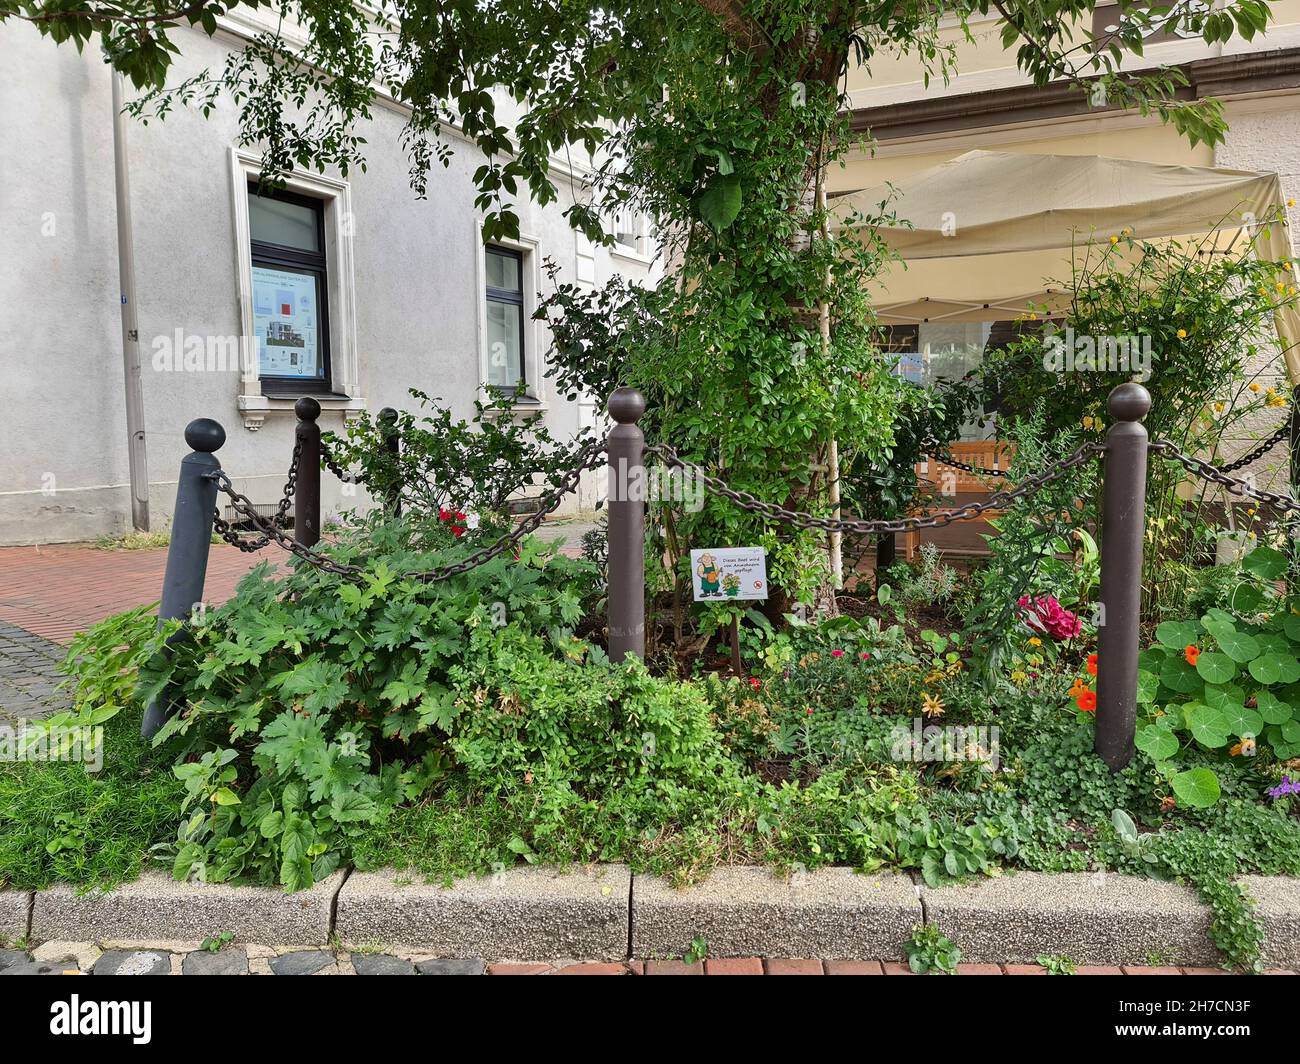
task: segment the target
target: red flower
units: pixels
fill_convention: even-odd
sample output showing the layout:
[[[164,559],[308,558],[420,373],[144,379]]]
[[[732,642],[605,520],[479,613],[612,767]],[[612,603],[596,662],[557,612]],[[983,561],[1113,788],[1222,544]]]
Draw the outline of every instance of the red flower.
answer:
[[[869,652],[864,651],[859,654],[860,659],[864,661],[869,659],[870,655]]]
[[[1185,649],[1184,653],[1186,661],[1192,666],[1196,666],[1200,652],[1198,647],[1194,645],[1188,645]]]
[[[1077,705],[1080,710],[1086,712],[1095,712],[1097,705],[1097,700],[1095,692],[1088,690],[1083,690],[1077,696]]]
[[[757,689],[761,688],[762,685],[760,680],[756,677],[749,677],[749,683],[752,688]]]
[[[439,510],[439,520],[444,521],[451,520],[452,514],[445,509],[441,508]]]
[[[1097,666],[1098,656],[1096,653],[1092,653],[1087,656],[1086,669],[1090,675],[1097,675]]]
[[[460,521],[465,520],[466,515],[462,512],[457,511],[455,514],[455,518]]]
[[[808,716],[812,716],[814,712],[814,710],[810,707],[806,709],[806,715]]]
[[[465,528],[460,526],[452,526],[451,531],[455,537],[459,537],[465,532]]]
[[[844,651],[840,649],[836,649],[831,651],[831,656],[837,658],[844,656]]]

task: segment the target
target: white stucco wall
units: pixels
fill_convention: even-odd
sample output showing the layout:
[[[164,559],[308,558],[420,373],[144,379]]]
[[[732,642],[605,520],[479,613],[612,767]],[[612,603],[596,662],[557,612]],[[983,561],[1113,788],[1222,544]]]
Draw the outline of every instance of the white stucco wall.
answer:
[[[6,371],[0,404],[0,544],[77,540],[125,530],[130,518],[121,346],[109,71],[96,51],[57,46],[12,21],[0,30],[0,227],[6,236],[0,268],[0,349]],[[218,455],[238,486],[259,503],[278,499],[292,446],[293,415],[273,411],[256,432],[246,429],[237,404],[240,386],[237,372],[159,373],[150,366],[151,342],[160,335],[232,336],[242,332],[238,287],[240,263],[231,193],[231,150],[238,138],[233,105],[227,99],[211,117],[179,109],[163,122],[129,126],[129,145],[151,507],[154,527],[163,527],[171,511],[186,422],[205,415],[223,423],[229,439]],[[409,409],[412,385],[447,400],[458,416],[469,416],[480,382],[481,244],[470,176],[482,158],[459,142],[450,169],[433,166],[427,200],[418,201],[408,185],[408,161],[400,150],[401,111],[380,106],[366,130],[368,171],[350,174],[359,391],[372,414],[387,405]],[[638,280],[650,278],[654,267],[584,246],[561,215],[571,198],[565,178],[559,203],[543,209],[520,203],[521,228],[538,257],[549,256],[561,265],[562,279],[603,283],[615,270]],[[235,41],[182,30],[173,83],[205,68],[218,69]],[[561,440],[595,417],[593,405],[568,404],[538,381],[548,427]],[[322,507],[328,513],[357,505],[328,474],[322,484]],[[343,414],[326,411],[321,427],[341,430]],[[543,352],[550,342],[540,324],[534,334]],[[595,501],[589,483],[582,504]]]

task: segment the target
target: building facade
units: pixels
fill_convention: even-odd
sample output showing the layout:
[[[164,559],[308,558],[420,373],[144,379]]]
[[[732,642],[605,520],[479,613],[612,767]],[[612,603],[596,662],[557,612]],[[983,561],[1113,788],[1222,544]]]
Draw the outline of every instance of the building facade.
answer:
[[[228,98],[209,116],[179,107],[163,121],[129,122],[127,136],[151,527],[167,526],[187,422],[198,417],[216,418],[228,433],[219,457],[238,489],[260,504],[275,504],[284,486],[300,394],[319,399],[322,429],[341,431],[348,417],[389,406],[415,410],[410,387],[443,399],[458,417],[469,417],[486,384],[524,385],[515,398],[518,411],[541,414],[550,433],[561,440],[598,421],[601,396],[569,404],[545,379],[549,332],[531,316],[549,284],[543,263],[556,262],[559,281],[599,287],[615,274],[652,284],[659,271],[648,225],[639,217],[611,218],[612,248],[594,244],[570,228],[562,213],[584,190],[581,163],[553,160],[559,201],[543,208],[520,201],[520,239],[484,246],[471,176],[483,159],[468,141],[456,141],[450,167],[434,166],[423,201],[411,191],[400,136],[406,115],[398,103],[381,97],[365,130],[368,169],[347,175],[294,172],[282,193],[258,190],[259,154],[238,144],[237,114]],[[79,541],[126,531],[131,523],[115,195],[111,72],[97,53],[54,44],[13,19],[0,27],[0,223],[6,236],[0,275],[0,350],[8,369],[0,421],[0,543]],[[169,84],[212,69],[260,29],[254,14],[223,19],[216,37],[178,29],[180,50]],[[325,477],[321,506],[325,515],[364,505],[366,498]],[[599,479],[589,474],[567,510],[593,507]]]

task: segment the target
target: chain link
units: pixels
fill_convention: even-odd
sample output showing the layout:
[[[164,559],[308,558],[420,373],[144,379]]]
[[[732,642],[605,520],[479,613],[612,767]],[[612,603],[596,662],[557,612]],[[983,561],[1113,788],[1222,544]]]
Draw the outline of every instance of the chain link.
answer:
[[[699,467],[680,458],[674,449],[664,444],[646,446],[646,451],[659,457],[668,464],[682,469],[699,478],[707,490],[736,504],[739,508],[777,522],[800,528],[866,535],[905,533],[922,529],[944,527],[954,522],[976,519],[991,511],[1003,510],[1010,504],[1033,493],[1105,451],[1105,445],[1098,443],[1087,443],[1038,474],[1027,478],[1014,488],[991,494],[983,501],[968,504],[957,509],[940,511],[923,516],[884,520],[836,519],[795,511],[761,500],[749,493],[732,489],[722,480],[709,476]]]
[[[1221,472],[1228,473],[1234,472],[1249,465],[1261,457],[1282,441],[1289,438],[1292,430],[1292,421],[1288,418],[1276,431],[1253,450],[1232,462],[1218,468]]]
[[[606,449],[605,440],[591,440],[575,453],[576,464],[555,487],[538,497],[539,509],[491,545],[469,555],[457,563],[430,570],[406,573],[407,577],[435,581],[464,573],[495,558],[506,550],[517,546],[524,536],[536,530],[547,515],[557,509],[564,497],[576,490],[581,473],[596,465]],[[232,508],[256,527],[267,542],[274,541],[281,547],[324,571],[343,576],[358,576],[366,571],[366,565],[337,562],[320,552],[297,542],[277,524],[261,516],[248,498],[235,489],[228,475],[221,469],[207,475],[217,482],[218,489],[230,498]]]
[[[929,456],[939,463],[963,471],[976,475],[1006,478],[1009,474],[1007,470],[980,467],[957,461],[948,452],[937,452]]]
[[[286,526],[288,511],[295,493],[302,450],[302,440],[296,437],[286,484],[275,512],[269,520],[258,515],[259,522],[265,522],[276,528],[282,529]],[[222,519],[219,508],[214,514],[213,528],[223,540],[243,552],[252,553],[265,547],[272,541],[272,537],[264,532],[254,537],[244,537],[228,522]]]
[[[1300,513],[1300,502],[1291,496],[1255,488],[1251,483],[1228,475],[1235,465],[1220,467],[1186,453],[1170,441],[1157,440],[1150,443],[1149,449],[1164,459],[1177,462],[1190,472],[1205,480],[1222,486],[1231,494],[1260,502],[1284,513]]]
[[[322,439],[320,445],[322,458],[325,464],[336,477],[344,483],[360,485],[366,483],[367,479],[365,472],[360,472],[353,474],[347,473],[331,453],[325,440]]]

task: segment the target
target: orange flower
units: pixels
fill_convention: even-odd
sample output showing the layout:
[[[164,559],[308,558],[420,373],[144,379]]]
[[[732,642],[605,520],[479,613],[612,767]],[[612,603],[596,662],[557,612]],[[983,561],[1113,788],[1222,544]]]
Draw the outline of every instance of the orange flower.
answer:
[[[1092,712],[1096,710],[1097,702],[1095,692],[1088,690],[1084,690],[1077,695],[1076,699],[1078,707],[1081,711],[1088,712]]]
[[[1185,649],[1184,653],[1186,661],[1192,666],[1196,666],[1200,652],[1198,647],[1194,645],[1188,645]]]
[[[1089,674],[1095,676],[1097,675],[1097,666],[1098,656],[1095,652],[1088,655],[1086,665],[1086,669]]]

